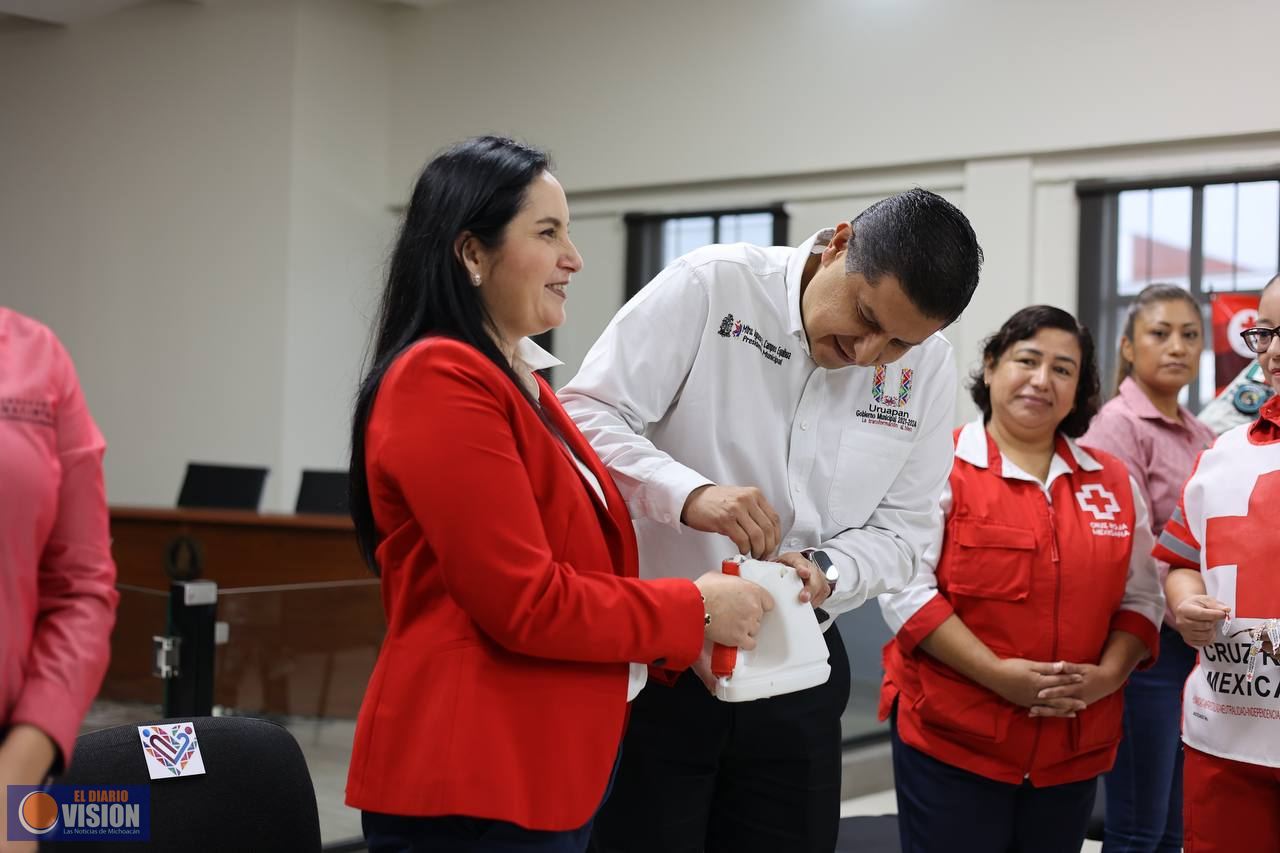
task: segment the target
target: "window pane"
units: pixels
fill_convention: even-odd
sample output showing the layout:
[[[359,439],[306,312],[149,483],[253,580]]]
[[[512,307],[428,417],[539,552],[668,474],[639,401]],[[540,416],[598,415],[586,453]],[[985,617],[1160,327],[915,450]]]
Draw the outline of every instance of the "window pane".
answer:
[[[667,220],[663,225],[663,267],[688,252],[711,243],[713,239],[714,220],[710,217],[687,217]]]
[[[1118,200],[1119,204],[1116,277],[1118,294],[1129,295],[1136,293],[1148,279],[1147,266],[1146,238],[1149,231],[1150,190],[1145,190],[1120,192]]]
[[[766,246],[773,245],[773,213],[763,212],[735,215],[728,215],[720,217],[720,242],[724,243],[743,242]]]
[[[1280,183],[1272,180],[1237,184],[1206,185],[1204,193],[1204,224],[1203,228],[1205,259],[1203,288],[1207,291],[1259,290],[1277,270],[1278,243],[1280,239]]]
[[[1217,184],[1205,186],[1203,197],[1203,244],[1204,262],[1201,288],[1206,291],[1234,290],[1234,265],[1236,229],[1235,213],[1237,184]]]
[[[1278,267],[1278,244],[1280,240],[1280,181],[1263,181],[1239,184],[1237,212],[1237,250],[1236,255],[1237,277],[1237,290],[1259,290],[1276,274]]]
[[[1190,186],[1159,189],[1130,191],[1119,193],[1119,230],[1117,252],[1117,276],[1118,294],[1134,295],[1151,282],[1171,283],[1189,287],[1192,192]]]
[[[734,243],[743,241],[740,235],[741,227],[740,222],[742,218],[740,215],[731,214],[719,217],[719,242],[724,243]]]

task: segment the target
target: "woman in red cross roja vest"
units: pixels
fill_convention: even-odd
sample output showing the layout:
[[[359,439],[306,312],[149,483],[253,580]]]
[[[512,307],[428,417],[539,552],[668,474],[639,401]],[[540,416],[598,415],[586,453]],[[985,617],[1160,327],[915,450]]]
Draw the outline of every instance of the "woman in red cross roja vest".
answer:
[[[1172,566],[1165,584],[1179,630],[1187,643],[1199,649],[1198,661],[1186,683],[1183,696],[1184,786],[1184,850],[1188,853],[1280,849],[1280,629],[1280,397],[1275,395],[1262,409],[1256,422],[1227,431],[1202,455],[1184,489],[1179,508],[1163,532],[1154,553]],[[1280,389],[1280,281],[1277,275],[1263,292],[1255,325],[1241,333],[1273,388]]]
[[[1111,767],[1121,734],[1123,686],[1134,666],[1155,660],[1164,601],[1150,551],[1152,541],[1145,503],[1122,462],[1103,452],[1087,452],[1074,443],[1100,405],[1092,337],[1069,313],[1045,305],[1017,311],[984,345],[982,369],[973,376],[971,394],[984,416],[957,430],[954,466],[940,501],[944,530],[925,553],[915,579],[903,592],[879,597],[882,611],[895,636],[885,647],[880,716],[891,718],[900,831],[903,853],[926,851],[1080,851],[1100,774]]]

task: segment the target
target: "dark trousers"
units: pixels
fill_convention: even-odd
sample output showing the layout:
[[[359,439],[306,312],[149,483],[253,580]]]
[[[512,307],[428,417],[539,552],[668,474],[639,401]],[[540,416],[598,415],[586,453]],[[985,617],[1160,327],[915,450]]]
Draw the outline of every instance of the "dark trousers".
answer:
[[[834,625],[826,633],[831,674],[827,683],[805,691],[744,703],[723,703],[711,696],[695,673],[686,671],[673,688],[651,683],[634,702],[614,790],[596,819],[591,850],[600,853],[756,853],[831,853],[836,844],[839,821],[841,750],[840,718],[849,699],[850,675],[845,647]]]
[[[565,831],[543,831],[527,829],[506,821],[455,815],[432,817],[405,816],[361,811],[362,828],[369,853],[585,853],[591,834],[592,820],[577,829]],[[616,761],[603,798],[609,797],[617,776],[620,761]]]
[[[1158,661],[1148,670],[1133,672],[1125,689],[1123,735],[1113,769],[1104,777],[1106,803],[1104,853],[1176,853],[1182,849],[1182,781],[1183,751],[1180,737],[1183,687],[1195,663],[1196,653],[1172,628],[1162,626]]]
[[[941,762],[902,742],[894,725],[891,730],[894,772],[899,814],[899,830],[902,853],[1080,853],[1096,793],[1096,778],[1038,789],[1026,782],[1019,785],[998,782]]]

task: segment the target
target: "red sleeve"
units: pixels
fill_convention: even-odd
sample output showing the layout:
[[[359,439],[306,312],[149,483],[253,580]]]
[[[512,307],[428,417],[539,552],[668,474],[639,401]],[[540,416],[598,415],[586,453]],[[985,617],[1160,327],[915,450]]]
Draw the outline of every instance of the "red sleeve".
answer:
[[[1160,649],[1159,636],[1159,630],[1148,617],[1131,610],[1118,610],[1112,617],[1109,628],[1110,631],[1124,631],[1137,637],[1147,648],[1148,656],[1138,664],[1137,669],[1148,669],[1157,661]]]
[[[116,571],[110,552],[109,526],[102,465],[105,443],[88,410],[68,354],[58,344],[55,357],[61,362],[51,373],[61,384],[57,412],[57,449],[61,470],[56,519],[40,560],[37,583],[37,616],[29,663],[28,676],[9,723],[28,723],[43,730],[57,745],[62,763],[69,762],[79,727],[103,680],[110,654],[110,640],[118,594],[115,589]]]
[[[555,560],[513,428],[518,406],[527,405],[507,378],[474,349],[454,341],[433,340],[409,352],[389,371],[380,390],[369,429],[369,460],[403,497],[435,555],[451,597],[496,642],[520,653],[556,659],[608,662],[666,660],[666,666],[688,666],[703,648],[703,607],[696,587],[685,578],[648,581],[617,576],[612,566],[591,567],[591,572]]]
[[[935,591],[934,596],[914,613],[895,635],[896,641],[904,655],[911,655],[920,642],[932,633],[953,614],[954,610],[949,601],[942,594]]]

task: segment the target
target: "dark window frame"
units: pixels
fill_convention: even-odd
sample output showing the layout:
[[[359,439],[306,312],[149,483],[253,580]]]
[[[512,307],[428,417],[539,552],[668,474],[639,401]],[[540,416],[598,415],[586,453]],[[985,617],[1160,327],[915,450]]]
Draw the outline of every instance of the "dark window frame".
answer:
[[[731,208],[717,208],[655,213],[627,213],[623,217],[627,232],[626,253],[625,301],[630,299],[663,268],[663,254],[662,235],[663,227],[668,221],[697,218],[711,218],[713,223],[711,244],[720,242],[720,221],[722,217],[767,213],[773,216],[772,242],[778,246],[788,245],[789,229],[789,217],[782,202],[769,205]]]

